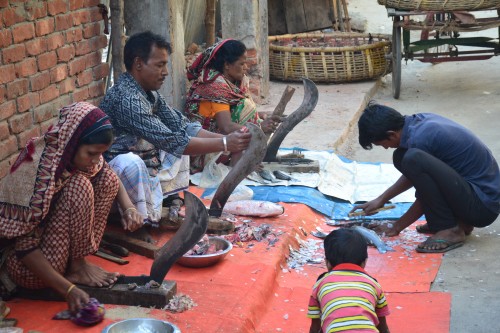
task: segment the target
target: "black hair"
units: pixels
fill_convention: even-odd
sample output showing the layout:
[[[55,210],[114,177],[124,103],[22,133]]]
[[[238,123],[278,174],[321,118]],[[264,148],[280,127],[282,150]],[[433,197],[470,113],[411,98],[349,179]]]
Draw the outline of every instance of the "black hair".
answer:
[[[83,144],[87,145],[98,144],[103,144],[107,145],[112,143],[114,139],[114,132],[113,128],[107,128],[88,136],[81,140],[80,139],[79,145],[83,145]]]
[[[208,65],[209,67],[213,68],[222,73],[225,63],[232,64],[238,60],[246,51],[246,47],[241,41],[233,40],[229,40],[223,43],[217,51],[214,57]]]
[[[138,57],[146,63],[148,61],[153,44],[160,49],[166,49],[169,54],[171,54],[171,47],[164,37],[160,35],[152,33],[151,31],[144,31],[146,32],[137,33],[131,36],[127,41],[124,48],[124,60],[125,66],[127,70],[131,70],[134,62],[135,58]]]
[[[390,138],[389,137],[388,131],[398,131],[402,129],[406,118],[400,113],[394,109],[387,106],[381,105],[371,101],[363,112],[358,122],[359,138],[359,142],[362,147],[367,150],[372,149],[372,143],[383,140]]]
[[[332,268],[343,263],[348,263],[360,265],[367,259],[368,255],[367,246],[367,242],[360,233],[353,229],[345,228],[341,228],[331,232],[324,240],[324,244],[325,256],[329,263],[331,264]]]

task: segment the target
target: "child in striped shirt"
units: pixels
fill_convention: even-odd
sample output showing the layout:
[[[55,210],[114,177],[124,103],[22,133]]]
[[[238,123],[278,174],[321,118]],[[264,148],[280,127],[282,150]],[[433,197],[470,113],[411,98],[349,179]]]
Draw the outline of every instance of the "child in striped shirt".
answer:
[[[308,307],[308,317],[312,319],[310,333],[353,332],[366,333],[371,332],[390,333],[385,317],[389,314],[389,310],[384,293],[378,282],[364,271],[365,266],[368,255],[367,244],[362,235],[353,229],[341,228],[331,232],[324,240],[324,249],[328,271],[320,275],[313,288]]]

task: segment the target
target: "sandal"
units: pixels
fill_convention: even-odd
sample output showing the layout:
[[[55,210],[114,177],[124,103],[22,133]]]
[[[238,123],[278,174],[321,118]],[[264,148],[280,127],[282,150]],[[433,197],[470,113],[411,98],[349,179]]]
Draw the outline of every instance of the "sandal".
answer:
[[[417,252],[422,253],[443,253],[462,246],[464,243],[464,241],[454,242],[442,239],[436,239],[428,238],[427,240],[417,246],[416,250]],[[429,249],[424,247],[436,244],[444,245],[446,246],[441,248],[435,249]]]

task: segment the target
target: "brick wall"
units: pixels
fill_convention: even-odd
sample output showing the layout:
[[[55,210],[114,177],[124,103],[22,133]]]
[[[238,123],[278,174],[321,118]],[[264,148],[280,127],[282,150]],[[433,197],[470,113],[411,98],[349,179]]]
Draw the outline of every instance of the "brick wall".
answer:
[[[41,135],[53,122],[59,108],[77,101],[87,101],[97,105],[105,92],[105,79],[109,71],[109,66],[101,61],[102,50],[107,44],[107,39],[103,32],[102,17],[98,8],[99,0],[0,0],[0,179],[6,175],[18,152],[31,137]]]

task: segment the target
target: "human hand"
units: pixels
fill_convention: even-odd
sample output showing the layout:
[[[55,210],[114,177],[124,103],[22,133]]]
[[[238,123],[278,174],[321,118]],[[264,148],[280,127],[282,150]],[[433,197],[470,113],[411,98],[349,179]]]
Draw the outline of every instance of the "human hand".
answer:
[[[277,128],[281,122],[281,118],[280,117],[276,115],[272,115],[272,116],[266,118],[262,121],[260,125],[263,132],[267,134],[273,133]]]
[[[384,223],[372,222],[366,227],[369,229],[374,230],[377,234],[386,236],[391,237],[399,235],[401,231],[398,227],[397,223]]]
[[[363,204],[354,206],[349,213],[350,214],[360,209],[363,210],[364,214],[362,215],[370,216],[368,215],[373,215],[377,213],[376,210],[384,205],[384,204],[385,203],[378,199],[374,199]]]
[[[251,134],[246,127],[244,127],[227,135],[227,150],[231,152],[240,152],[246,149],[248,146],[251,140]]]
[[[122,212],[121,221],[124,230],[132,232],[135,231],[144,225],[144,218],[140,213],[139,215],[138,211],[133,207],[127,209]]]
[[[76,286],[72,288],[66,296],[68,307],[71,313],[75,314],[88,303],[90,298],[88,294],[86,292]]]

